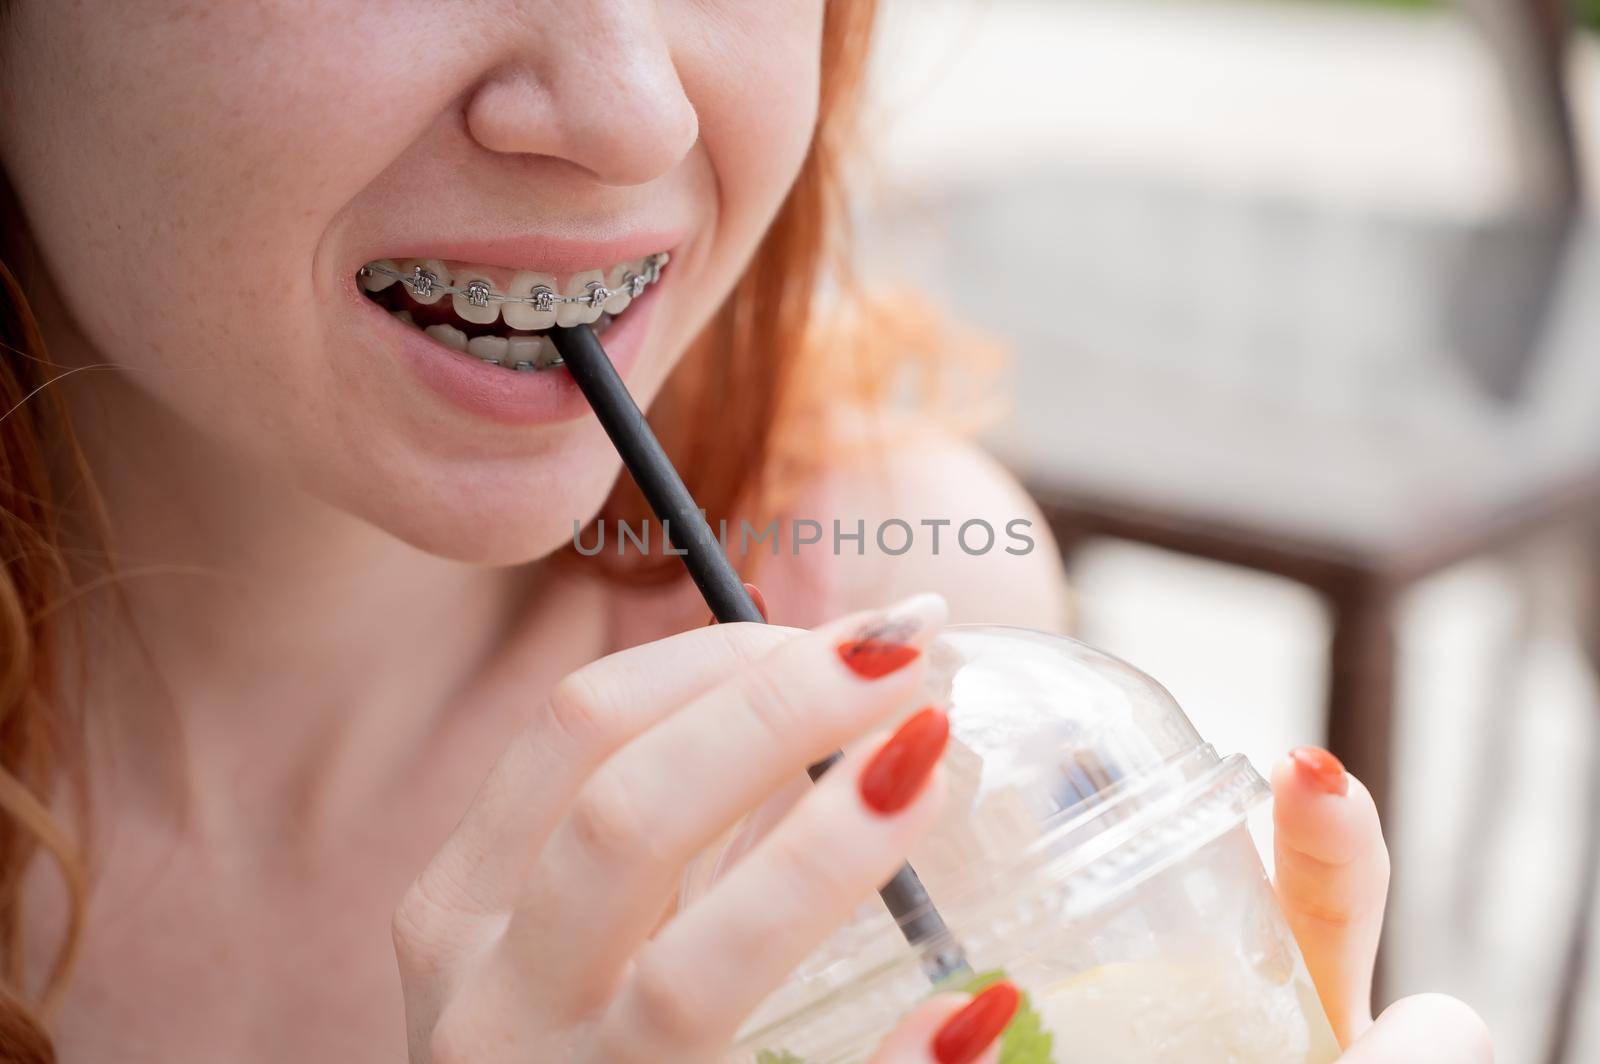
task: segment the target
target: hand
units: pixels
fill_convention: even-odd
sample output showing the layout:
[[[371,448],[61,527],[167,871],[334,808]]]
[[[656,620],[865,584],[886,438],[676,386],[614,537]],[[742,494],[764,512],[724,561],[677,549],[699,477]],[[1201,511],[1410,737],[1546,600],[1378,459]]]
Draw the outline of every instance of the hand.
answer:
[[[1341,1045],[1347,1048],[1339,1064],[1491,1064],[1493,1052],[1486,1026],[1465,1004],[1443,995],[1418,995],[1393,1003],[1375,1022],[1371,1013],[1372,976],[1388,886],[1389,861],[1375,806],[1366,788],[1324,751],[1302,747],[1273,769],[1276,882],[1278,895]]]
[[[564,678],[501,757],[458,826],[401,901],[394,922],[412,1064],[703,1062],[719,1058],[753,1007],[895,870],[936,813],[945,723],[938,711],[913,716],[892,739],[873,740],[833,768],[755,848],[695,904],[665,920],[687,862],[742,816],[822,757],[910,706],[924,667],[919,650],[937,632],[946,611],[938,596],[918,596],[887,612],[855,615],[812,632],[741,623],[701,629],[611,655]],[[930,1038],[917,1024],[941,1024],[962,1002],[941,998],[907,1021],[926,1047]]]

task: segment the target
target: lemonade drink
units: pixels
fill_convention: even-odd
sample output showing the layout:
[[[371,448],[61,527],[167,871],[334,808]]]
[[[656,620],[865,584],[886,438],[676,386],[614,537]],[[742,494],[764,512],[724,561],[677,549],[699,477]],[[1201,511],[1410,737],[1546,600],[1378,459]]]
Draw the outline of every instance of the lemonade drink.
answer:
[[[950,629],[930,647],[926,700],[948,707],[952,739],[944,760],[947,796],[939,822],[910,857],[974,971],[936,989],[967,989],[1003,975],[1023,990],[1026,1001],[1004,1037],[1001,1064],[1330,1064],[1340,1056],[1337,1044],[1244,822],[1270,789],[1243,757],[1222,758],[1203,741],[1169,693],[1136,669],[1080,643],[1024,629],[968,626]],[[933,993],[919,958],[874,898],[757,1010],[728,1060],[740,1064],[862,1064],[904,1015]],[[689,870],[682,897],[688,905],[775,820],[770,810],[756,816]]]

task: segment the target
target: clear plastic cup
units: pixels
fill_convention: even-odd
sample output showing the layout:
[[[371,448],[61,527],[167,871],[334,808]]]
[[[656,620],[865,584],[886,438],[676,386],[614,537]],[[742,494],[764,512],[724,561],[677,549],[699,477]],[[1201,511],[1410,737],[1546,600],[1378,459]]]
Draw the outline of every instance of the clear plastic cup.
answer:
[[[1218,757],[1163,688],[1133,667],[1076,641],[1020,628],[957,625],[929,646],[928,702],[948,708],[952,739],[945,757],[947,799],[938,825],[909,858],[971,966],[939,987],[968,990],[1003,973],[1025,993],[1025,1003],[1004,1036],[1003,1064],[1329,1064],[1340,1051],[1243,821],[1271,792],[1243,756]],[[873,897],[760,1006],[727,1059],[742,1064],[851,1064],[865,1060],[898,1020],[934,992],[919,955]],[[801,784],[750,818],[688,869],[682,901],[689,906],[777,820],[804,788]]]

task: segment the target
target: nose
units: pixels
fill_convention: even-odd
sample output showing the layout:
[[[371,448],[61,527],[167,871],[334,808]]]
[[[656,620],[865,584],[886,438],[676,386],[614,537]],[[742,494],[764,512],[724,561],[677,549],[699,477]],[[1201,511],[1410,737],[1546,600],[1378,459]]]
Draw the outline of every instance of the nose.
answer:
[[[514,53],[475,88],[465,106],[468,132],[484,148],[498,153],[554,157],[584,168],[603,184],[617,186],[641,185],[673,169],[698,139],[698,119],[674,64],[669,39],[654,1],[558,2],[537,5],[504,31],[520,37]]]

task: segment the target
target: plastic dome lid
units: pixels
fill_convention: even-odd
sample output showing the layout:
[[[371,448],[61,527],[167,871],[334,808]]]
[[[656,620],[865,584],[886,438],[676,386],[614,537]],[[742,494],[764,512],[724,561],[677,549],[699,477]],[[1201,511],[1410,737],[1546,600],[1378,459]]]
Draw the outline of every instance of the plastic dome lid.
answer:
[[[1236,825],[1270,790],[1243,757],[1218,758],[1163,686],[1127,663],[1077,641],[1028,629],[1002,626],[953,626],[927,647],[926,704],[942,705],[950,715],[951,739],[943,760],[947,793],[938,821],[909,858],[955,938],[970,950],[1026,932],[1034,919],[1068,920],[1097,910]],[[753,1027],[795,1013],[846,986],[918,965],[918,959],[877,898],[871,898],[758,1011]],[[751,817],[725,844],[698,860],[686,877],[683,902],[690,905],[714,881],[719,869],[748,849],[788,808],[782,802]]]

